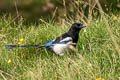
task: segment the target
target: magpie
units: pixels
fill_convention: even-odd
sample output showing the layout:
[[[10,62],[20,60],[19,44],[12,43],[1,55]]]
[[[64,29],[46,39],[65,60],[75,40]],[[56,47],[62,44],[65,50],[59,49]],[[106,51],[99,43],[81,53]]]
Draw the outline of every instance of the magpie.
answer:
[[[55,38],[56,39],[51,40],[47,43],[46,43],[43,45],[6,45],[6,48],[10,49],[18,47],[27,48],[40,48],[44,47],[49,51],[51,51],[60,56],[63,56],[66,50],[67,49],[73,47],[71,48],[75,48],[79,38],[79,33],[82,28],[86,27],[86,26],[80,23],[74,23],[74,25],[73,23],[71,27],[68,31],[68,32],[65,33],[60,36]]]
[[[74,23],[74,25],[73,23],[71,27],[68,31],[68,32],[65,33],[60,36],[45,44],[47,47],[46,46],[47,50],[48,50],[52,51],[57,54],[57,55],[62,56],[64,55],[64,51],[68,48],[72,47],[75,48],[79,38],[79,33],[82,28],[86,27],[86,26],[80,23]]]

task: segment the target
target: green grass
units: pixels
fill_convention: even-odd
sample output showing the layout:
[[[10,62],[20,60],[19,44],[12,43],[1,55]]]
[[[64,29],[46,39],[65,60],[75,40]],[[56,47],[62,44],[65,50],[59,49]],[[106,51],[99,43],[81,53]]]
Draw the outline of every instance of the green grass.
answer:
[[[107,30],[103,20],[102,19],[96,20],[94,20],[90,25],[89,23],[86,29],[88,31],[84,33],[84,29],[80,31],[79,37],[79,41],[77,45],[77,50],[80,52],[69,52],[67,53],[62,57],[56,55],[46,51],[44,48],[40,49],[34,48],[17,48],[9,50],[5,48],[6,43],[7,44],[17,44],[19,39],[22,38],[25,40],[21,43],[24,44],[43,44],[67,31],[70,27],[67,25],[60,25],[53,23],[48,23],[51,25],[44,24],[44,23],[37,25],[39,26],[30,25],[16,24],[10,20],[2,19],[0,22],[0,71],[0,80],[4,79],[13,80],[94,80],[97,78],[103,78],[106,80],[118,80],[118,77],[120,77],[120,58],[119,54],[116,50],[114,45]],[[110,28],[112,31],[116,40],[117,40],[118,45],[120,45],[120,22],[119,20],[113,21],[110,17],[109,22]],[[9,59],[12,59],[11,63],[7,64]]]

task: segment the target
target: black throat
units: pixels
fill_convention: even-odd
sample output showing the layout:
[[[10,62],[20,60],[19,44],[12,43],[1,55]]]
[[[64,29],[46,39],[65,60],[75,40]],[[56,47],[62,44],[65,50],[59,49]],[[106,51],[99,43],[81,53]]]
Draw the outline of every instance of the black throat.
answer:
[[[72,29],[71,27],[67,33],[70,37],[72,37],[74,43],[77,43],[78,42],[80,29],[77,29],[72,27]]]

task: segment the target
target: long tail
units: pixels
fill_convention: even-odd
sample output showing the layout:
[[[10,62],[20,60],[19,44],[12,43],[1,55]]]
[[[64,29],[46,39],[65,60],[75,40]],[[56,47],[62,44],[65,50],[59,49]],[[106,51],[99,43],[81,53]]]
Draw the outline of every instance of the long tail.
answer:
[[[44,45],[6,45],[5,47],[9,49],[16,48],[38,48],[47,47]]]

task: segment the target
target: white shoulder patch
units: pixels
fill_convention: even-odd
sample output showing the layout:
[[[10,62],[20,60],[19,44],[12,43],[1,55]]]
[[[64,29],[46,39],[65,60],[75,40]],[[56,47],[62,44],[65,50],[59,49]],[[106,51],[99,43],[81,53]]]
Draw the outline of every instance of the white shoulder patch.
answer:
[[[71,37],[67,37],[62,40],[59,42],[68,41],[72,41],[72,38]]]

